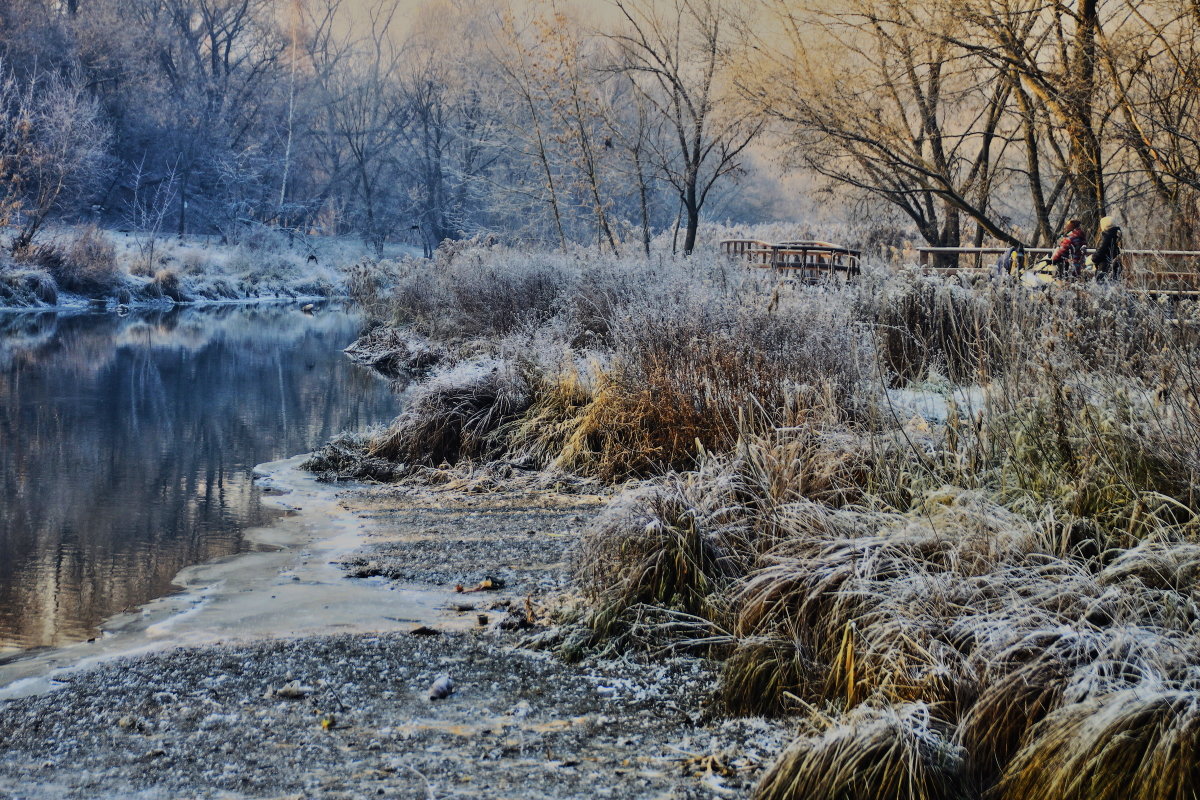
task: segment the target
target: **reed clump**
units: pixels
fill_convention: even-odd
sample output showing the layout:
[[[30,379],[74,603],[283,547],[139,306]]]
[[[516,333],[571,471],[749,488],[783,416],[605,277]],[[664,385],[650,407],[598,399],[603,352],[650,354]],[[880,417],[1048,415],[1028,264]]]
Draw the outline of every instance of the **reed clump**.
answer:
[[[505,446],[496,433],[530,406],[528,385],[520,373],[504,362],[482,360],[464,363],[437,374],[418,388],[405,410],[384,433],[373,440],[366,449],[369,456],[407,464],[418,464],[427,466],[452,465],[466,459],[487,459],[502,454]]]
[[[60,291],[103,295],[114,291],[125,283],[127,276],[118,263],[115,248],[99,229],[94,226],[86,226],[61,240],[31,246],[17,256],[17,262],[36,266],[48,273]]]
[[[804,644],[793,640],[763,637],[755,639],[741,639],[724,661],[717,696],[725,712],[738,715],[777,716],[795,709],[803,703],[804,699],[816,695],[825,678],[820,661],[808,653]]]
[[[730,510],[728,486],[693,476],[667,476],[657,485],[634,491],[610,506],[595,525],[593,534],[586,538],[575,561],[575,576],[593,610],[592,627],[602,635],[608,635],[618,628],[626,611],[642,605],[662,607],[720,624],[725,620],[724,597],[727,590],[747,569],[746,529],[739,514]]]
[[[410,408],[372,452],[385,457],[453,461],[461,457],[501,457],[613,481],[693,467],[704,452],[727,452],[737,443],[740,423],[749,418],[779,424],[805,402],[840,409],[846,415],[861,413],[865,352],[852,326],[849,302],[772,304],[762,302],[759,283],[735,274],[721,285],[696,284],[678,263],[652,268],[649,275],[626,262],[601,262],[589,270],[553,258],[512,265],[511,271],[477,263],[473,255],[458,254],[444,272],[417,272],[393,289],[394,313],[428,336],[453,339],[456,354],[418,390]],[[510,392],[488,390],[458,369],[461,364],[485,362],[522,377],[521,403],[514,403]],[[484,408],[490,401],[503,404],[491,412]]]
[[[920,380],[935,370],[955,382],[972,382],[1003,367],[1006,348],[1003,333],[1007,326],[997,324],[1006,316],[1008,297],[1000,293],[980,292],[929,276],[909,274],[879,286],[877,293],[861,296],[856,310],[859,316],[877,331],[880,359],[895,382]]]
[[[1131,797],[1148,800],[1173,800],[1194,796],[1200,781],[1200,764],[1195,757],[1200,745],[1200,691],[1150,686],[1114,692],[1062,707],[1045,718],[1031,733],[1029,743],[1017,754],[997,787],[996,796],[1008,800],[1124,800]]]

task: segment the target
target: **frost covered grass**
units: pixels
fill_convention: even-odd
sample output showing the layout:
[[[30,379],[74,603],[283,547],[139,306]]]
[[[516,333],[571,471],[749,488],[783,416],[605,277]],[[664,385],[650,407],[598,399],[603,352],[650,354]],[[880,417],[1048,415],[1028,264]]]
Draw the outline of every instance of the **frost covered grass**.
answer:
[[[497,460],[631,484],[581,539],[573,563],[594,640],[628,648],[700,650],[724,662],[717,698],[727,713],[792,716],[802,730],[758,786],[760,798],[1184,797],[1194,787],[1200,650],[1200,328],[1194,307],[1154,303],[1118,287],[1079,286],[1039,293],[990,279],[971,286],[910,272],[870,271],[852,286],[800,286],[716,258],[635,260],[469,248],[375,279],[363,297],[396,327],[405,353],[435,349],[442,360],[414,390],[410,407],[388,430],[363,441],[358,455],[423,468]]]
[[[365,249],[359,242],[339,240],[322,241],[303,239],[265,229],[234,243],[219,243],[215,238],[199,236],[179,237],[104,230],[91,226],[55,228],[13,259],[0,254],[0,307],[23,307],[50,305],[76,297],[125,303],[171,301],[177,302],[284,297],[324,297],[349,294],[352,272],[360,271]],[[372,262],[372,269],[391,269],[396,261]]]
[[[394,277],[384,299],[366,298],[369,308],[387,307],[392,323],[439,342],[452,356],[413,394],[412,413],[406,413],[379,445],[397,460],[453,464],[462,459],[501,457],[608,479],[642,476],[693,466],[699,451],[724,451],[736,443],[741,422],[800,412],[799,405],[819,401],[855,408],[864,362],[860,348],[844,336],[852,325],[848,302],[771,304],[771,282],[724,264],[700,280],[683,261],[600,260],[479,250],[445,254],[433,265],[411,265]],[[431,409],[441,409],[442,421],[430,421]]]

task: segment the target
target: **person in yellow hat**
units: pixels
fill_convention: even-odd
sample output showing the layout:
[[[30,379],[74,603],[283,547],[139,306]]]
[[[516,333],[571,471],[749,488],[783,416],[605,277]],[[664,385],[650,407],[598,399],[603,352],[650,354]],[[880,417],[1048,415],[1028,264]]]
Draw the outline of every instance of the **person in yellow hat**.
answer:
[[[1122,233],[1113,216],[1104,216],[1100,222],[1100,240],[1092,256],[1092,262],[1096,269],[1097,280],[1116,280],[1120,278],[1122,269],[1120,260]]]

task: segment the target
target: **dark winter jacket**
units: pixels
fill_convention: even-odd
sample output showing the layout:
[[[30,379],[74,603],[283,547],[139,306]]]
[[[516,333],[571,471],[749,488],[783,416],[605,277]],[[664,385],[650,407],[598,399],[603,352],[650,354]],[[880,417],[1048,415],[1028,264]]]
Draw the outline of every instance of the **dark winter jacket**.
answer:
[[[1101,239],[1093,255],[1093,262],[1098,268],[1115,263],[1121,254],[1121,231],[1120,227],[1113,225],[1103,232]]]

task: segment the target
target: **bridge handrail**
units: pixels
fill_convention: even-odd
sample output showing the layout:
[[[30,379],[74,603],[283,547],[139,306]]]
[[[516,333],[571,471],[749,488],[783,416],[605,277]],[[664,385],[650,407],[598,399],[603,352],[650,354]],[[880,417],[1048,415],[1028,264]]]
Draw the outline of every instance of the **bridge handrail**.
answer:
[[[756,266],[798,273],[806,280],[820,280],[821,275],[843,272],[848,276],[858,275],[861,252],[844,246],[812,240],[796,240],[774,243],[750,239],[728,239],[719,243],[726,256],[745,258]]]
[[[928,264],[930,255],[945,254],[972,255],[1003,254],[1011,248],[1004,246],[962,247],[941,247],[923,246],[916,248],[920,264]],[[1123,249],[1121,255],[1142,258],[1160,258],[1168,260],[1193,258],[1200,262],[1200,251],[1173,250]],[[1040,247],[1025,248],[1026,254],[1052,254],[1056,248]],[[1085,252],[1090,254],[1095,252],[1094,248],[1087,248]]]
[[[848,255],[857,258],[861,257],[861,251],[841,245],[815,240],[809,241],[803,240],[789,241],[774,243],[750,239],[727,239],[720,242],[721,249],[728,254],[740,254],[750,251],[789,253],[809,252]]]

